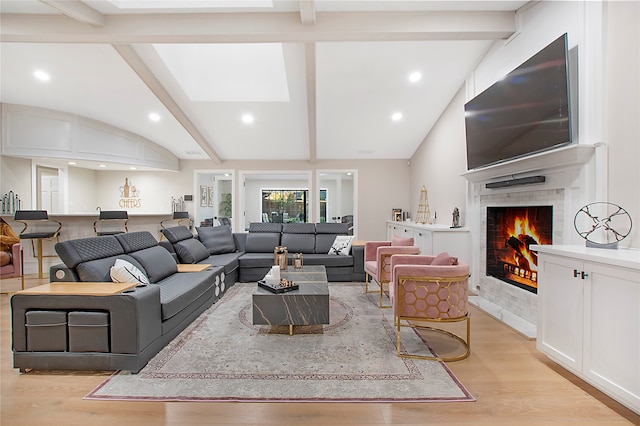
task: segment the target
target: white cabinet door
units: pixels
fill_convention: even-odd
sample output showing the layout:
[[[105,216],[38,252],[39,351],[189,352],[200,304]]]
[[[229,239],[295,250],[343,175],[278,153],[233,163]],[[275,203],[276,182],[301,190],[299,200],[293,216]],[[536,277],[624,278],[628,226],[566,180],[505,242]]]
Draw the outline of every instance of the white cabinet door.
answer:
[[[584,349],[583,372],[587,380],[599,387],[612,396],[640,409],[640,273],[622,268],[616,268],[596,263],[585,263],[584,270],[588,275],[585,290],[584,335]]]
[[[433,232],[427,231],[420,229],[415,229],[414,234],[415,243],[420,249],[420,254],[425,255],[433,255]]]
[[[414,233],[414,229],[410,227],[401,225],[399,226],[398,227],[398,236],[404,238],[411,238],[415,238]],[[415,239],[414,239],[414,243],[415,243]]]
[[[401,226],[398,221],[398,223],[390,223],[388,226],[388,240],[390,240],[395,236],[401,237],[403,233],[403,229],[405,229],[405,227]]]
[[[538,305],[537,332],[537,349],[543,352],[553,359],[574,372],[579,374],[582,370],[583,356],[583,310],[585,281],[581,276],[583,263],[574,259],[540,253],[539,258]]]

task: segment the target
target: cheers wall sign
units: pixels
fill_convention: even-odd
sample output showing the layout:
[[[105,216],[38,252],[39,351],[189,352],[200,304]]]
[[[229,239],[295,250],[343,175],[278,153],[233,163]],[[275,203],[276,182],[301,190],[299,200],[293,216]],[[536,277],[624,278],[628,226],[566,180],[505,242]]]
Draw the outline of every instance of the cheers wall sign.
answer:
[[[120,195],[119,206],[124,209],[133,208],[141,208],[142,206],[138,188],[132,183],[130,183],[128,178],[125,178],[125,182],[123,186],[120,186]]]

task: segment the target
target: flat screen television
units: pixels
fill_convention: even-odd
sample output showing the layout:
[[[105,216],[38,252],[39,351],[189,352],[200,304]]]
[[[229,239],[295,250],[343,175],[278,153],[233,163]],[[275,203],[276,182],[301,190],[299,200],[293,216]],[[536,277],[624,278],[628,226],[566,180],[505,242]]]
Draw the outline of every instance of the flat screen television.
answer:
[[[465,104],[465,113],[467,164],[469,170],[487,166],[572,143],[570,104],[567,35],[565,33],[507,75]]]

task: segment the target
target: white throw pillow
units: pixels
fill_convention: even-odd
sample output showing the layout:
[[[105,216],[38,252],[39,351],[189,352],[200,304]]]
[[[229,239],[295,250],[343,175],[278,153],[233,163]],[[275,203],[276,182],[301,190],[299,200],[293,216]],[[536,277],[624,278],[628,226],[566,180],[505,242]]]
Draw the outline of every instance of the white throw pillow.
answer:
[[[136,267],[129,262],[122,259],[117,259],[114,265],[110,270],[110,275],[113,282],[120,283],[128,283],[149,284],[148,277]]]
[[[354,237],[352,236],[348,236],[338,235],[335,239],[330,249],[328,254],[333,255],[337,255],[348,256],[351,248]]]

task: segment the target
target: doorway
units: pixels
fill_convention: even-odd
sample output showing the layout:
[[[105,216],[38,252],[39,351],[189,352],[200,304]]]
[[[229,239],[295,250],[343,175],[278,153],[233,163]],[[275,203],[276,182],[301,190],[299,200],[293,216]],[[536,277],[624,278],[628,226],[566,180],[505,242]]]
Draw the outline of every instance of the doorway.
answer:
[[[63,213],[61,199],[60,182],[58,169],[44,166],[36,165],[36,191],[37,195],[36,200],[36,209],[48,211],[50,213]]]

